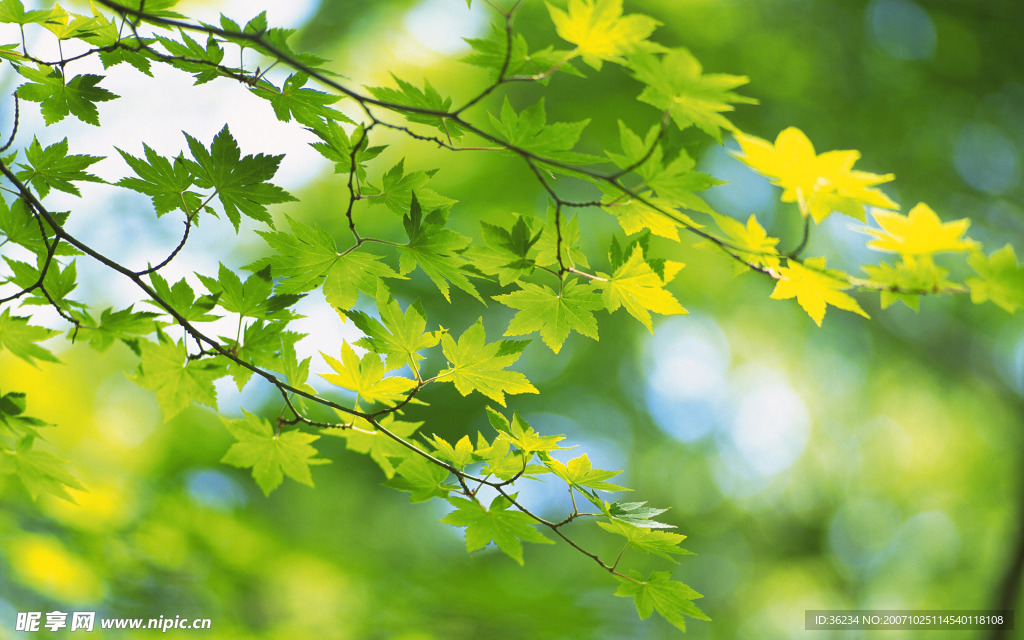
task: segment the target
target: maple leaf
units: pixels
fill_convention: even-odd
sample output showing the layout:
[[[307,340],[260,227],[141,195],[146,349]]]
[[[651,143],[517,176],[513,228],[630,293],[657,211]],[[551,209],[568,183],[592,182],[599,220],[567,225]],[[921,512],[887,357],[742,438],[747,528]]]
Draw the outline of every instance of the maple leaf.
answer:
[[[197,214],[202,204],[202,198],[196,193],[188,190],[196,183],[189,171],[183,154],[179,154],[172,163],[143,142],[145,160],[137,158],[118,148],[114,147],[138,177],[124,177],[115,184],[133,190],[151,197],[158,217],[176,209],[180,209],[191,215]]]
[[[671,561],[675,561],[670,554],[681,555],[689,555],[693,553],[678,546],[687,536],[666,531],[638,526],[617,520],[612,520],[608,522],[597,522],[599,526],[607,531],[625,537],[628,545],[632,548],[642,552],[657,555]]]
[[[206,295],[196,298],[194,291],[184,278],[178,281],[172,287],[159,273],[154,271],[149,275],[154,290],[162,301],[172,308],[185,319],[191,322],[205,322],[215,320],[219,317],[209,313],[217,303],[217,295]],[[165,307],[154,300],[146,300],[147,303],[163,311]]]
[[[327,159],[335,163],[335,173],[347,174],[351,172],[354,164],[356,175],[361,183],[366,181],[366,172],[365,163],[380,154],[387,147],[381,146],[369,147],[369,139],[364,128],[360,126],[355,127],[351,134],[346,133],[343,127],[333,120],[320,121],[310,126],[308,130],[314,133],[322,141],[309,144]]]
[[[343,253],[339,252],[333,237],[322,229],[310,226],[287,216],[292,233],[256,231],[279,254],[258,261],[246,268],[257,271],[269,265],[273,276],[284,278],[278,285],[278,291],[283,294],[295,294],[304,293],[323,285],[325,297],[332,306],[342,310],[350,308],[357,302],[359,291],[376,297],[382,277],[398,278],[402,277],[376,256],[351,249]]]
[[[876,250],[896,252],[907,258],[915,256],[925,256],[940,252],[967,251],[977,246],[974,241],[962,237],[971,223],[965,218],[947,223],[943,223],[932,209],[924,203],[918,203],[906,216],[890,211],[872,211],[873,217],[881,229],[863,228],[864,233],[874,236],[876,240],[868,242],[867,246]]]
[[[275,429],[267,422],[243,409],[244,420],[222,419],[227,428],[237,440],[222,458],[221,462],[242,468],[252,467],[252,476],[266,496],[281,484],[285,475],[310,487],[314,486],[310,471],[310,465],[328,464],[329,460],[315,457],[318,452],[310,443],[317,440],[319,436],[296,430],[275,433]]]
[[[571,123],[563,122],[547,124],[543,98],[517,114],[506,96],[500,112],[500,119],[490,115],[490,119],[496,130],[504,136],[510,146],[567,163],[584,164],[599,161],[600,158],[570,151],[576,144],[582,132],[589,123],[589,119]]]
[[[455,467],[459,469],[463,469],[470,464],[475,462],[479,459],[475,455],[475,449],[468,435],[463,437],[454,445],[438,435],[434,434],[431,442],[436,448],[438,457],[450,463]]]
[[[462,498],[450,497],[449,502],[458,509],[442,518],[440,522],[466,528],[465,532],[467,551],[471,552],[484,548],[492,540],[499,549],[521,565],[523,564],[523,549],[521,541],[538,543],[553,544],[553,541],[543,535],[533,526],[536,522],[532,517],[518,510],[508,510],[512,505],[508,498],[501,495],[494,497],[488,508],[484,508],[480,503]]]
[[[850,286],[841,272],[826,269],[826,258],[820,257],[805,259],[804,264],[791,260],[787,261],[787,266],[779,268],[780,277],[770,297],[778,300],[796,298],[798,303],[808,314],[820,328],[828,304],[869,318],[854,298],[842,292]]]
[[[418,301],[408,306],[407,310],[403,313],[398,302],[390,298],[386,291],[381,291],[377,298],[377,307],[380,317],[379,321],[360,311],[344,311],[345,315],[367,336],[357,341],[357,345],[379,354],[385,355],[388,368],[395,368],[408,364],[415,370],[419,361],[424,358],[417,352],[436,346],[441,338],[438,331],[427,332],[425,313]]]
[[[57,335],[58,331],[35,325],[28,325],[30,317],[11,316],[9,307],[0,314],[0,351],[7,350],[17,357],[34,366],[37,359],[52,362],[60,362],[49,350],[35,344]]]
[[[619,474],[623,471],[613,471],[593,468],[588,456],[584,454],[576,458],[571,459],[568,463],[563,463],[553,458],[544,459],[545,464],[550,468],[552,472],[570,485],[606,491],[629,491],[629,489],[606,481]]]
[[[135,337],[152,333],[158,327],[157,318],[161,315],[154,312],[133,312],[133,306],[116,311],[111,308],[103,309],[98,323],[87,314],[83,314],[85,321],[77,329],[77,339],[86,340],[96,351],[105,352],[117,338],[130,344]]]
[[[262,319],[271,319],[290,316],[286,308],[300,299],[300,295],[271,295],[273,283],[269,266],[249,276],[244,283],[236,273],[220,263],[217,279],[195,273],[204,285],[217,299],[217,303],[226,311],[240,314],[241,316]]]
[[[17,72],[32,82],[18,86],[17,95],[22,99],[40,103],[41,111],[47,125],[51,125],[62,120],[70,114],[94,126],[99,126],[98,110],[94,103],[112,100],[120,96],[97,86],[104,77],[92,74],[78,75],[65,83],[65,78],[59,70],[43,65],[38,68],[24,67],[16,67]]]
[[[968,258],[968,263],[980,276],[967,279],[966,284],[970,287],[972,303],[979,304],[989,300],[1011,313],[1015,312],[1016,308],[1024,306],[1024,266],[1018,263],[1014,249],[1009,243],[987,257],[979,251]]]
[[[401,377],[384,377],[387,369],[380,356],[374,353],[367,353],[361,359],[347,342],[343,342],[341,353],[341,362],[321,352],[322,357],[336,373],[332,374],[320,374],[324,379],[338,386],[356,392],[357,400],[362,399],[368,402],[380,402],[390,406],[406,397],[406,392],[416,386],[415,381]]]
[[[630,64],[637,79],[647,85],[638,99],[660,109],[668,111],[676,125],[681,129],[694,125],[715,139],[721,141],[720,128],[736,129],[721,113],[734,110],[732,103],[756,104],[756,100],[737,94],[731,90],[748,82],[747,77],[722,74],[703,74],[701,65],[689,51],[684,49],[672,49],[661,58],[649,53],[630,58]]]
[[[19,179],[29,182],[37,190],[40,197],[45,197],[51,188],[78,196],[82,195],[72,181],[85,181],[103,183],[104,180],[86,172],[86,168],[103,159],[102,157],[83,155],[68,155],[68,138],[43,149],[38,140],[34,138],[32,143],[25,151],[29,166],[18,164],[24,169],[18,173]]]
[[[572,52],[557,50],[550,46],[530,53],[526,40],[521,33],[516,32],[510,40],[504,28],[496,24],[492,24],[490,38],[470,38],[464,39],[475,52],[462,58],[462,62],[472,65],[489,69],[494,79],[501,79],[519,75],[538,75],[537,81],[545,85],[553,72],[558,71],[582,77],[582,74],[567,60],[572,56]]]
[[[505,286],[532,272],[535,266],[537,245],[543,234],[543,229],[535,233],[531,229],[534,219],[519,215],[514,225],[510,229],[480,221],[484,246],[477,243],[470,245],[464,254],[479,270],[488,275],[497,275],[500,285]]]
[[[461,268],[469,262],[459,254],[471,243],[469,238],[446,228],[447,212],[443,209],[438,209],[424,217],[418,200],[414,192],[411,196],[410,213],[402,219],[410,242],[401,248],[399,267],[401,274],[407,274],[417,266],[428,276],[450,303],[449,283],[453,284],[482,302],[480,295]]]
[[[399,89],[380,87],[372,87],[368,88],[371,94],[379,100],[397,105],[407,106],[419,109],[441,113],[448,113],[451,107],[452,97],[443,98],[429,82],[425,80],[423,90],[419,89],[412,84],[391,74]],[[444,133],[456,138],[461,137],[464,132],[463,128],[452,118],[441,115],[435,115],[402,110],[399,106],[393,109],[399,111],[408,121],[434,126]]]
[[[382,204],[403,217],[411,210],[414,191],[420,206],[430,210],[449,208],[458,201],[439,194],[426,186],[439,169],[415,171],[406,173],[404,167],[404,158],[403,158],[382,176],[382,185],[378,191],[368,185],[363,188],[364,195],[373,195],[368,201],[372,204]]]
[[[434,497],[447,497],[450,491],[442,484],[449,475],[449,470],[418,455],[414,455],[405,458],[399,463],[395,470],[396,475],[389,480],[385,485],[399,490],[411,492],[410,502],[421,502],[429,500]]]
[[[185,136],[194,161],[185,160],[185,164],[195,178],[198,188],[214,188],[226,214],[237,232],[240,224],[240,213],[273,227],[273,221],[265,205],[297,200],[283,189],[268,182],[276,173],[283,155],[269,156],[262,154],[242,156],[240,150],[227,125],[214,137],[209,151],[196,139],[186,133]]]
[[[293,119],[302,124],[312,127],[320,125],[325,120],[332,122],[340,121],[342,122],[353,122],[342,113],[328,106],[340,100],[342,96],[330,94],[304,87],[310,77],[304,73],[296,73],[288,77],[278,91],[274,85],[254,87],[252,92],[270,102],[279,121],[287,122]]]
[[[465,396],[476,390],[505,407],[504,394],[539,393],[522,373],[503,370],[518,359],[524,344],[505,341],[486,343],[482,317],[462,334],[457,343],[447,332],[441,338],[443,352],[451,365],[436,376],[440,380],[451,380],[461,395]]]
[[[183,341],[175,342],[159,331],[157,343],[147,340],[140,340],[138,344],[141,362],[134,378],[140,386],[155,392],[158,403],[164,415],[165,422],[169,421],[195,401],[217,409],[217,396],[213,382],[225,374],[224,367],[210,361],[190,361]]]
[[[789,127],[778,134],[774,144],[762,139],[737,132],[736,137],[742,151],[737,157],[757,172],[770,178],[773,183],[783,188],[782,202],[797,202],[804,217],[810,216],[816,223],[820,223],[834,210],[863,221],[866,206],[893,209],[899,206],[874,186],[893,180],[893,174],[880,175],[851,169],[860,156],[857,150],[838,150],[816,154],[813,145],[802,131],[794,127]]]
[[[603,289],[603,299],[605,307],[611,312],[623,307],[653,333],[653,328],[650,311],[665,315],[684,314],[688,313],[664,287],[684,265],[678,262],[666,261],[664,267],[664,277],[660,277],[644,259],[642,246],[636,245],[632,250],[628,259],[616,269],[612,275],[600,274],[606,281],[595,280],[593,287]]]
[[[751,214],[745,225],[739,221],[731,217],[715,213],[711,213],[716,223],[729,237],[729,250],[737,254],[748,264],[757,265],[770,269],[776,269],[779,265],[779,255],[777,246],[780,239],[768,236],[766,231],[757,220],[755,215]],[[743,272],[750,268],[745,264],[735,263],[737,268]]]
[[[0,472],[12,472],[17,475],[32,499],[36,500],[41,493],[48,493],[74,504],[74,499],[66,490],[70,488],[84,491],[85,489],[64,467],[67,461],[50,452],[31,448],[36,436],[26,435],[19,440],[13,451],[0,448]]]
[[[601,308],[603,304],[600,297],[591,286],[579,286],[574,278],[565,281],[558,292],[544,285],[522,282],[519,290],[509,294],[494,296],[494,299],[518,311],[510,323],[504,335],[509,336],[526,335],[539,330],[543,342],[557,354],[572,330],[593,339],[598,340],[598,326],[592,311]]]
[[[686,628],[684,616],[702,620],[711,620],[691,601],[703,597],[699,593],[683,583],[671,580],[669,572],[655,571],[645,582],[639,572],[632,569],[627,577],[616,576],[620,583],[614,595],[624,597],[632,597],[640,618],[646,620],[655,610],[670,623],[682,631]]]
[[[549,12],[559,37],[577,46],[576,51],[590,67],[599,70],[603,61],[622,62],[622,56],[632,53],[661,23],[645,15],[637,14],[622,16],[622,0],[570,0],[567,12],[547,4]]]
[[[507,442],[511,445],[516,447],[528,455],[538,452],[544,452],[565,449],[557,444],[565,437],[561,435],[547,436],[540,436],[517,412],[513,413],[511,422],[500,412],[490,407],[486,407],[488,419],[493,428],[499,432],[498,440]]]

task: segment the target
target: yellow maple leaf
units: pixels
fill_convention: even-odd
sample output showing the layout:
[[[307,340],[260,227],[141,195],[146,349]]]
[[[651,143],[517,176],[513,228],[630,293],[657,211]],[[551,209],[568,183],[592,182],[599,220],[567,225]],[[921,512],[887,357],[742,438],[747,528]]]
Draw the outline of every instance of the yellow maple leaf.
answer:
[[[796,298],[798,303],[820,328],[828,304],[860,315],[868,319],[868,314],[862,309],[854,298],[842,292],[850,286],[842,277],[841,273],[826,269],[826,258],[820,257],[806,259],[803,264],[790,260],[786,266],[779,269],[780,277],[770,297],[774,299],[783,299]]]
[[[779,266],[779,257],[777,245],[780,239],[768,236],[766,231],[757,220],[755,215],[750,215],[746,225],[735,219],[721,214],[711,213],[717,224],[730,238],[730,249],[736,251],[746,264],[736,263],[742,271],[746,271],[748,264],[760,266],[773,270]]]
[[[894,179],[892,174],[879,175],[852,169],[860,154],[855,150],[838,150],[816,154],[813,145],[802,131],[794,127],[790,127],[779,133],[774,144],[760,138],[740,133],[735,136],[743,153],[736,156],[754,170],[772,179],[773,183],[783,188],[782,202],[797,202],[803,215],[811,216],[818,224],[835,210],[860,220],[865,220],[865,206],[893,209],[898,206],[874,186]]]
[[[416,385],[415,381],[401,377],[385,377],[386,367],[378,354],[368,353],[360,358],[347,342],[343,342],[341,353],[341,362],[321,352],[321,356],[336,373],[330,374],[320,374],[324,379],[340,387],[356,392],[358,397],[368,402],[381,402],[385,404],[393,404],[403,399],[408,391]]]
[[[603,60],[618,61],[621,56],[632,52],[635,46],[646,39],[660,23],[652,18],[638,14],[622,16],[622,0],[570,0],[567,12],[549,5],[548,9],[559,37],[577,46],[576,53],[580,55],[585,63],[596,69],[600,69]]]
[[[881,229],[864,228],[865,232],[875,237],[874,241],[868,242],[867,246],[874,249],[898,253],[905,257],[930,255],[935,253],[953,251],[965,251],[975,248],[976,243],[968,238],[962,238],[970,224],[969,219],[965,218],[947,223],[943,223],[932,209],[924,203],[919,203],[906,216],[890,211],[875,211],[871,214]]]
[[[664,286],[671,281],[684,265],[674,261],[666,261],[664,267],[664,278],[660,277],[643,258],[643,249],[639,246],[635,246],[628,260],[619,266],[611,276],[601,274],[607,280],[595,282],[594,286],[602,288],[605,307],[612,313],[622,306],[653,333],[651,312],[667,315],[687,314],[688,313]]]

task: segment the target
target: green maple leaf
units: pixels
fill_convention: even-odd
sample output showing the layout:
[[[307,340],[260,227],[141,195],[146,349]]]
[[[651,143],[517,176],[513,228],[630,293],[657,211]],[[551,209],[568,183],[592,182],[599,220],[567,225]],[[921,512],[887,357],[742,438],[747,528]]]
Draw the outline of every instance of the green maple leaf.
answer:
[[[191,405],[193,401],[217,408],[217,397],[213,382],[225,374],[224,366],[208,360],[190,361],[183,341],[175,342],[159,331],[157,343],[140,339],[138,344],[141,362],[134,378],[140,386],[155,392],[166,422]]]
[[[491,407],[486,408],[489,422],[499,433],[499,439],[505,441],[521,450],[528,455],[538,452],[545,452],[566,449],[557,445],[565,437],[561,435],[542,436],[535,431],[518,413],[514,413],[511,422],[502,414]]]
[[[584,76],[568,60],[572,53],[564,50],[556,50],[550,46],[543,49],[530,52],[526,41],[521,33],[512,34],[511,43],[504,27],[492,23],[490,37],[485,39],[464,39],[474,51],[460,60],[465,63],[491,70],[493,79],[504,78],[520,75],[536,75],[551,71],[563,72],[580,77]],[[542,84],[546,84],[551,77],[545,76],[537,80]]]
[[[620,583],[614,595],[622,597],[632,597],[640,618],[646,620],[655,610],[670,623],[682,631],[686,628],[684,616],[702,620],[711,620],[691,601],[703,597],[699,593],[683,583],[671,580],[669,572],[653,572],[645,582],[639,572],[629,571],[629,578],[616,576]]]
[[[38,10],[26,11],[24,6],[21,0],[3,0],[0,4],[0,23],[10,23],[22,25],[34,23],[41,24],[45,22],[53,12],[53,10]]]
[[[78,196],[81,195],[77,187],[73,185],[72,181],[104,182],[104,180],[86,172],[86,168],[103,159],[102,157],[83,155],[68,155],[68,142],[67,138],[44,149],[35,137],[32,143],[24,152],[29,165],[19,164],[24,170],[18,172],[18,177],[35,187],[40,197],[45,197],[51,188]]]
[[[271,295],[273,283],[269,266],[251,275],[243,282],[235,272],[220,263],[217,280],[201,274],[196,274],[213,296],[216,296],[218,304],[227,311],[240,314],[245,317],[272,319],[292,316],[285,310],[300,299],[301,295]]]
[[[120,46],[99,52],[99,56],[104,68],[108,69],[118,64],[127,63],[149,77],[153,77],[151,66],[150,54],[146,48],[154,41],[145,38],[139,39],[128,37],[121,37]],[[86,40],[97,46],[104,46],[90,38]]]
[[[694,125],[720,142],[722,128],[736,129],[721,113],[734,110],[733,103],[756,104],[756,100],[737,94],[731,90],[748,82],[747,77],[722,74],[703,74],[701,65],[691,53],[684,49],[673,49],[660,58],[650,53],[641,54],[630,58],[629,63],[637,79],[647,85],[638,99],[662,110],[667,110],[678,127],[682,129]]]
[[[980,276],[967,279],[966,284],[970,287],[972,303],[979,304],[989,300],[1012,314],[1016,309],[1024,305],[1024,267],[1018,263],[1014,249],[1009,243],[1005,246],[986,257],[983,253],[978,252],[968,257],[968,263]]]
[[[538,393],[536,389],[522,373],[503,370],[518,359],[524,345],[506,341],[486,343],[482,317],[459,337],[458,344],[447,332],[441,338],[443,352],[451,366],[437,375],[438,380],[452,381],[460,394],[465,396],[475,390],[504,406],[504,394]]]
[[[41,493],[48,493],[72,503],[76,503],[66,489],[86,490],[64,467],[67,461],[48,451],[33,449],[34,435],[27,435],[20,439],[14,451],[0,447],[0,473],[12,472],[19,478],[33,500],[36,500]]]
[[[122,187],[133,190],[151,197],[158,217],[173,210],[180,209],[190,215],[198,213],[203,201],[199,194],[188,190],[195,185],[195,180],[188,168],[183,154],[179,154],[172,162],[143,143],[145,159],[137,158],[118,148],[114,147],[138,177],[124,177],[115,184]]]
[[[455,467],[459,469],[463,469],[472,463],[477,462],[479,458],[475,454],[475,449],[468,435],[463,437],[454,445],[438,435],[434,434],[430,443],[435,446],[438,457],[450,463]]]
[[[606,481],[619,474],[623,471],[613,471],[593,468],[588,456],[584,454],[571,460],[566,464],[552,458],[548,458],[543,461],[550,468],[552,472],[570,485],[606,491],[630,491],[630,489]]]
[[[97,86],[104,77],[90,74],[76,76],[66,83],[61,71],[45,66],[39,68],[25,67],[18,67],[17,71],[30,81],[18,87],[17,94],[19,98],[33,102],[39,102],[42,114],[47,125],[51,125],[62,120],[70,114],[89,124],[99,126],[98,111],[94,103],[112,100],[120,96]]]
[[[0,197],[0,233],[7,238],[4,242],[8,241],[23,246],[37,256],[44,256],[49,252],[44,244],[40,231],[40,226],[32,211],[22,198],[15,200],[9,205]],[[65,242],[57,244],[55,256],[68,256],[81,255],[80,251]],[[59,223],[63,224],[68,216],[68,212],[58,213],[51,213]],[[49,238],[53,237],[48,233]]]
[[[487,275],[497,275],[501,285],[506,286],[531,273],[536,263],[537,245],[543,234],[543,228],[534,233],[532,221],[535,219],[518,216],[514,225],[509,229],[481,221],[482,234],[485,246],[475,244],[469,247],[463,254],[473,265]]]
[[[641,552],[653,554],[674,562],[672,555],[689,555],[693,553],[678,546],[687,536],[673,533],[667,531],[640,527],[617,520],[612,520],[608,522],[597,522],[599,526],[607,531],[625,537],[629,546]]]
[[[375,353],[385,355],[388,368],[392,369],[408,364],[414,371],[418,370],[417,363],[424,358],[418,352],[437,345],[440,339],[440,332],[426,332],[425,312],[418,301],[410,305],[404,313],[397,301],[390,298],[386,291],[380,291],[381,295],[377,298],[377,307],[380,317],[379,321],[360,311],[345,311],[345,314],[366,336],[355,343]]]
[[[402,114],[408,121],[425,124],[435,127],[447,135],[457,138],[464,134],[464,129],[450,117],[402,110],[400,106],[405,106],[437,112],[447,113],[451,107],[452,97],[443,98],[426,79],[422,90],[412,84],[391,74],[399,89],[380,87],[374,87],[368,88],[371,94],[379,100],[396,106],[390,108]]]
[[[659,522],[652,519],[667,511],[667,509],[660,509],[645,506],[647,501],[635,502],[626,502],[616,501],[611,503],[595,498],[596,493],[586,494],[597,507],[611,519],[621,521],[637,527],[657,529],[674,528],[674,525]]]
[[[402,277],[377,256],[354,250],[340,253],[334,240],[325,230],[310,226],[288,217],[292,233],[257,231],[271,247],[278,251],[278,255],[263,259],[246,268],[257,271],[269,265],[273,276],[284,278],[278,285],[278,292],[285,294],[298,294],[313,290],[322,285],[328,302],[338,309],[345,310],[350,308],[357,302],[359,290],[370,296],[376,296],[383,277],[398,278]]]
[[[423,502],[435,497],[447,497],[450,491],[442,484],[449,475],[448,470],[417,455],[412,455],[402,460],[395,469],[395,476],[386,482],[387,486],[403,491],[411,492],[410,502]]]
[[[237,232],[240,221],[240,213],[273,227],[273,222],[265,205],[293,201],[294,197],[283,189],[269,182],[276,172],[283,155],[269,156],[262,154],[242,156],[240,150],[226,124],[223,129],[215,136],[209,150],[189,134],[185,134],[194,162],[185,160],[185,164],[195,178],[197,187],[215,189],[218,198]]]
[[[335,163],[335,173],[346,174],[351,172],[354,164],[356,175],[362,184],[366,179],[365,163],[371,160],[381,153],[387,147],[383,146],[369,147],[369,141],[365,129],[361,126],[357,126],[350,134],[346,133],[343,127],[333,120],[321,120],[310,125],[309,129],[322,141],[309,144],[327,159]]]
[[[653,333],[650,311],[667,315],[688,313],[663,286],[674,277],[683,264],[669,261],[664,264],[664,278],[660,277],[644,259],[642,246],[636,245],[632,250],[627,261],[617,267],[612,275],[600,274],[606,281],[595,281],[594,287],[603,289],[603,297],[606,308],[612,313],[622,306]]]
[[[158,327],[157,319],[159,314],[152,312],[136,312],[130,306],[117,311],[110,307],[102,311],[98,323],[88,314],[82,314],[82,323],[77,329],[77,339],[83,340],[90,344],[93,348],[101,352],[106,351],[118,338],[130,345],[135,344],[135,340],[138,336],[152,334]],[[74,328],[70,333],[75,334]]]
[[[82,303],[65,299],[77,286],[77,276],[76,261],[72,262],[62,269],[60,263],[56,261],[51,261],[42,280],[45,291],[34,289],[27,297],[23,298],[22,305],[33,305],[44,306],[54,303],[62,305],[65,309],[80,309],[86,307]],[[40,279],[40,269],[26,263],[3,257],[14,274],[6,281],[26,290],[34,286]]]
[[[157,272],[150,273],[150,279],[154,290],[158,296],[186,320],[192,322],[206,322],[216,320],[219,316],[209,313],[217,303],[217,295],[205,295],[197,298],[193,290],[184,278],[178,281],[172,286]],[[152,300],[145,301],[164,312],[164,306]]]
[[[515,477],[530,477],[550,472],[546,466],[528,463],[534,455],[517,448],[513,448],[511,443],[505,434],[500,433],[490,445],[479,433],[475,456],[478,460],[484,463],[482,473],[495,476],[503,480],[510,480]]]
[[[604,307],[600,296],[592,287],[578,285],[575,279],[565,280],[559,293],[544,285],[521,282],[519,290],[510,294],[495,296],[494,299],[518,311],[510,323],[504,335],[509,336],[519,336],[539,331],[543,342],[557,354],[572,330],[595,340],[598,340],[598,326],[592,311]]]
[[[557,123],[547,124],[543,99],[517,114],[506,97],[500,112],[500,119],[490,114],[492,125],[506,140],[510,146],[525,150],[537,155],[564,162],[579,164],[593,163],[601,159],[588,155],[569,151],[576,145],[583,130],[590,123],[589,119],[572,123]]]
[[[194,84],[199,85],[213,80],[221,76],[221,72],[216,68],[223,60],[225,52],[216,38],[211,35],[207,38],[207,43],[205,47],[191,37],[184,31],[179,29],[180,42],[172,39],[158,36],[156,40],[170,53],[170,58],[164,58],[165,62],[178,69],[194,74],[195,80]],[[149,12],[148,5],[145,11]]]
[[[269,89],[264,86],[258,86],[251,91],[270,102],[279,121],[287,122],[293,119],[302,124],[312,127],[322,124],[323,119],[333,122],[338,121],[351,123],[352,121],[342,113],[327,106],[340,100],[342,96],[330,94],[304,87],[310,77],[304,73],[296,73],[288,77],[279,90],[268,83]]]
[[[434,283],[450,303],[449,282],[468,293],[477,299],[483,301],[476,289],[468,279],[461,268],[469,262],[459,254],[470,244],[470,238],[445,228],[448,213],[443,209],[437,209],[424,218],[418,199],[412,193],[410,214],[404,217],[404,225],[410,242],[403,246],[400,258],[399,269],[404,276],[418,266]]]
[[[414,191],[420,206],[430,210],[449,208],[458,201],[440,195],[426,186],[439,169],[405,173],[404,158],[382,176],[382,187],[374,192],[374,188],[367,186],[364,190],[364,195],[374,195],[369,201],[372,204],[384,204],[392,211],[402,216],[411,210]]]
[[[340,387],[354,391],[359,399],[369,402],[380,402],[391,406],[405,398],[409,390],[416,386],[416,382],[407,378],[395,376],[385,377],[387,370],[379,355],[371,352],[360,358],[346,341],[342,343],[341,362],[321,352],[322,356],[335,372],[331,374],[321,374],[324,379]]]
[[[523,564],[523,552],[522,541],[537,543],[553,544],[553,541],[543,535],[533,526],[536,522],[531,516],[517,510],[509,510],[512,502],[500,495],[494,498],[487,509],[477,502],[451,496],[448,501],[458,509],[442,518],[441,522],[460,527],[466,527],[465,534],[468,553],[484,548],[492,540],[499,549],[521,565]]]
[[[10,309],[4,309],[0,316],[0,351],[7,350],[17,357],[36,367],[36,360],[55,362],[60,362],[50,351],[36,344],[57,335],[58,331],[39,326],[29,324],[30,317],[10,316]]]
[[[314,486],[310,471],[310,465],[328,464],[329,460],[315,457],[318,452],[310,443],[317,440],[319,436],[293,430],[277,433],[269,423],[243,409],[244,419],[240,420],[221,419],[237,441],[220,461],[241,468],[252,467],[252,475],[266,496],[281,484],[285,475],[307,486]]]

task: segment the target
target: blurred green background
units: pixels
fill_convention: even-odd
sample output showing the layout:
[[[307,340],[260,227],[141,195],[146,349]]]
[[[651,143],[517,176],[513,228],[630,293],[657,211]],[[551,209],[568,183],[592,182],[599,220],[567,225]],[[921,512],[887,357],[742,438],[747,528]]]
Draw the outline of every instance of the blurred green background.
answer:
[[[924,300],[919,314],[900,306],[881,311],[875,296],[858,296],[873,321],[832,310],[819,330],[794,303],[768,300],[772,283],[750,275],[734,278],[728,263],[694,249],[663,244],[662,254],[687,263],[672,289],[691,315],[656,323],[654,336],[623,315],[602,320],[600,344],[573,335],[557,358],[535,340],[520,365],[543,394],[511,401],[541,433],[564,433],[602,468],[626,468],[622,480],[690,537],[684,545],[699,555],[684,558],[673,574],[705,595],[698,603],[715,621],[690,623],[689,637],[703,639],[846,638],[857,634],[803,631],[804,609],[983,609],[996,607],[1023,534],[1024,319],[965,300]],[[30,413],[56,423],[51,444],[89,489],[74,506],[47,497],[34,505],[6,475],[0,481],[0,637],[11,636],[16,611],[93,610],[112,617],[188,616],[213,619],[213,631],[168,633],[166,637],[381,639],[385,640],[676,638],[676,631],[656,616],[641,624],[629,599],[613,598],[614,581],[564,545],[530,546],[524,568],[490,549],[467,556],[460,531],[439,523],[440,504],[409,505],[406,495],[381,487],[381,470],[327,435],[317,443],[334,464],[314,469],[315,490],[288,482],[266,500],[245,472],[218,464],[231,440],[215,415],[195,407],[164,426],[153,398],[124,377],[130,353],[115,349],[100,358],[82,346],[63,352],[64,365],[35,369],[0,356],[0,388],[28,391]],[[749,75],[744,92],[763,104],[741,107],[732,120],[745,132],[771,139],[786,125],[803,128],[819,150],[857,148],[865,157],[857,168],[898,176],[885,190],[906,208],[923,199],[945,219],[972,218],[971,235],[993,250],[1008,240],[1024,251],[1020,149],[1024,148],[1024,16],[1018,1],[902,0],[635,0],[624,7],[664,22],[654,40],[692,49],[707,71]],[[336,60],[331,68],[361,84],[384,85],[388,70],[417,83],[424,76],[459,103],[486,79],[478,69],[459,63],[459,36],[479,36],[490,18],[482,6],[468,13],[462,0],[324,0],[309,12],[298,46]],[[544,215],[544,196],[509,158],[445,154],[395,138],[392,153],[416,168],[440,167],[436,189],[461,201],[452,214],[465,232],[511,211]],[[645,131],[660,115],[635,99],[640,87],[614,64],[587,80],[560,76],[545,90],[550,121],[593,119],[583,149],[617,148],[616,119]],[[736,163],[721,147],[697,147],[703,170],[731,182],[707,196],[718,210],[744,219],[752,212],[789,248],[800,242],[796,208],[777,204],[778,191]],[[428,389],[423,398],[445,414],[423,428],[451,438],[487,429],[482,402]],[[288,211],[343,233],[334,216],[340,183],[328,170],[296,191],[304,203]],[[847,269],[872,260],[847,221],[835,216],[813,236],[808,255],[843,255]],[[427,304],[428,318],[461,332],[470,305],[497,329],[509,310],[480,306],[457,290],[452,305]],[[534,47],[558,43],[543,3],[527,2],[517,22]],[[600,257],[615,222],[597,210],[581,212],[588,254]],[[396,293],[405,300],[430,291],[429,281],[414,279]],[[538,486],[529,495],[557,514],[565,505]],[[535,100],[538,89],[524,86],[511,94],[519,106]],[[909,633],[873,632],[873,639],[908,637]],[[594,532],[579,524],[573,533],[588,541]],[[689,146],[696,137],[686,132],[673,142]],[[632,556],[632,566],[648,567],[646,556]],[[986,637],[980,632],[957,632],[956,638]]]

